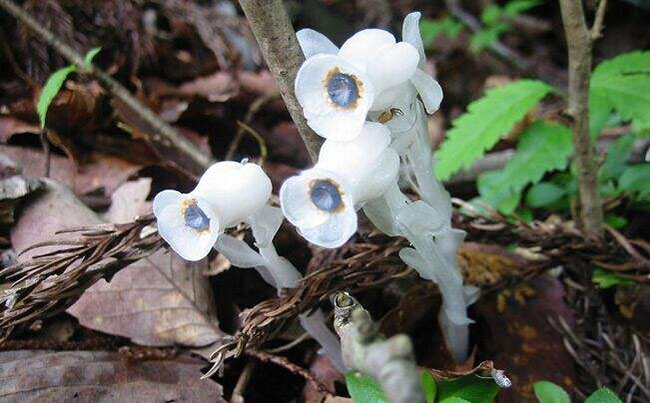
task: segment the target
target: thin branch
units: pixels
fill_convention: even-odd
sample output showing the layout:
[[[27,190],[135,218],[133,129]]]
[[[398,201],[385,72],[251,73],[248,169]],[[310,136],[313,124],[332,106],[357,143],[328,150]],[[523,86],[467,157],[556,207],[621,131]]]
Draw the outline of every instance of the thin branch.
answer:
[[[276,81],[281,95],[307,149],[312,160],[316,161],[322,140],[309,127],[294,92],[294,82],[299,68],[304,61],[304,57],[284,6],[282,0],[240,0],[240,3],[268,66]]]
[[[242,123],[249,125],[254,117],[259,111],[263,107],[270,102],[278,98],[279,94],[275,92],[274,93],[260,96],[251,104],[247,113]],[[229,161],[233,159],[245,132],[244,127],[240,125],[225,155],[224,159]]]
[[[11,0],[0,0],[0,7],[6,11],[22,23],[42,40],[49,45],[71,63],[75,65],[80,72],[91,75],[97,79],[111,94],[126,105],[155,131],[152,135],[151,142],[173,147],[191,164],[190,170],[195,173],[202,172],[211,164],[210,158],[195,147],[190,141],[183,137],[172,127],[161,119],[152,111],[131,94],[127,89],[102,70],[91,64],[86,64],[82,55],[58,38]]]
[[[597,184],[596,164],[594,158],[594,150],[589,131],[589,115],[588,106],[589,88],[592,60],[592,48],[593,42],[591,33],[587,28],[583,8],[581,2],[577,0],[559,0],[566,38],[568,51],[569,67],[568,106],[567,113],[572,121],[573,141],[575,153],[575,159],[578,169],[578,175],[580,206],[580,220],[582,229],[587,237],[595,239],[601,239],[603,234],[603,213],[602,204]]]
[[[601,0],[598,5],[598,7],[595,16],[594,22],[590,31],[590,36],[593,41],[597,40],[601,35],[602,31],[605,12],[607,4],[607,0]]]

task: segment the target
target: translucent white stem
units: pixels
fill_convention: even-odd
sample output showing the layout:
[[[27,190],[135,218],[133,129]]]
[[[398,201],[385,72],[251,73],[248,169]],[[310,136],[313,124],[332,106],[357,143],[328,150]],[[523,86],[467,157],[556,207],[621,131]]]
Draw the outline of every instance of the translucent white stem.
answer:
[[[278,289],[278,294],[282,288],[294,288],[302,276],[295,266],[285,258],[278,255],[277,251],[272,241],[279,227],[276,208],[267,206],[262,213],[250,218],[250,223],[257,247],[259,252],[254,251],[250,246],[243,241],[227,235],[220,235],[214,247],[236,266],[241,267],[254,267],[266,282]],[[338,339],[326,324],[326,319],[321,310],[316,310],[311,315],[303,314],[298,317],[303,328],[319,343],[334,365],[340,372],[345,373],[345,367],[342,360],[340,343]]]
[[[422,200],[411,202],[401,191],[396,182],[380,199],[371,201],[364,207],[364,211],[370,220],[381,230],[391,236],[404,236],[415,248],[405,248],[399,253],[403,260],[424,278],[436,282],[442,295],[442,305],[439,315],[439,320],[446,344],[456,362],[462,363],[467,357],[469,331],[468,326],[472,322],[467,316],[467,306],[474,301],[477,294],[475,288],[463,286],[463,278],[458,266],[457,257],[457,250],[466,235],[463,231],[451,228],[452,207],[449,195],[440,182],[435,179],[433,168],[433,161],[428,132],[426,115],[423,107],[419,100],[414,100],[402,118],[408,128],[392,134],[399,140],[403,159],[407,165],[407,174],[415,177],[415,185]]]

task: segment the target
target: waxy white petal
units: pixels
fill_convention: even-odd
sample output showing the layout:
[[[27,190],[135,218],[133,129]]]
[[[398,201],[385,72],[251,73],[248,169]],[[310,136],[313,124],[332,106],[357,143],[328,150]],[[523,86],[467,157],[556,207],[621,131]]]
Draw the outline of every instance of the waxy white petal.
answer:
[[[295,34],[306,59],[318,54],[337,54],[339,50],[326,36],[312,29],[301,29]]]

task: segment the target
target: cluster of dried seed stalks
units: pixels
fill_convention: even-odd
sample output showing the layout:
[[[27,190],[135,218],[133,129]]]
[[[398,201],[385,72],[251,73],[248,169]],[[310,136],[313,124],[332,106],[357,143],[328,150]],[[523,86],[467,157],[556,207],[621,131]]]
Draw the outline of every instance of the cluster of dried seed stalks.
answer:
[[[61,248],[35,257],[0,271],[0,282],[12,281],[12,287],[0,297],[2,313],[0,317],[0,340],[5,340],[16,326],[28,326],[36,321],[63,311],[76,302],[85,291],[102,278],[110,281],[114,274],[126,266],[150,255],[162,247],[164,243],[157,232],[150,226],[156,220],[152,215],[148,215],[126,224],[107,224],[98,226],[68,229],[58,233],[77,234],[78,238],[74,240],[55,240],[34,245],[21,253],[38,248],[52,246]]]

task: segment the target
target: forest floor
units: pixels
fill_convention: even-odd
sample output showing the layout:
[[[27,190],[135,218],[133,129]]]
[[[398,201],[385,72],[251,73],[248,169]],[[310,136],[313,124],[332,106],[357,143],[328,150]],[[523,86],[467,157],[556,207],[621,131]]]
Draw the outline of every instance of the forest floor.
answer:
[[[630,240],[650,240],[647,215],[619,207],[617,212],[631,223],[622,232],[609,231],[603,245],[582,239],[569,214],[540,213],[535,225],[493,214],[490,218],[472,218],[455,212],[454,225],[469,232],[459,256],[467,281],[482,288],[482,297],[470,309],[472,355],[465,364],[455,367],[445,347],[435,319],[441,303],[437,288],[416,277],[396,256],[403,243],[363,229],[344,247],[334,252],[310,246],[285,222],[276,240],[279,252],[308,274],[313,291],[327,283],[329,294],[342,289],[352,290],[387,335],[406,333],[412,337],[420,367],[464,371],[490,359],[512,379],[514,387],[499,394],[498,402],[532,400],[532,382],[546,379],[563,386],[578,399],[606,385],[627,401],[650,401],[649,325],[650,295],[646,275],[631,275],[635,286],[600,289],[591,280],[596,261],[619,267],[628,260]],[[325,388],[345,398],[344,380],[295,322],[296,311],[283,312],[293,295],[277,296],[253,270],[234,268],[215,252],[206,260],[191,265],[161,251],[120,270],[108,285],[103,282],[87,291],[76,305],[51,317],[32,316],[28,327],[18,327],[0,346],[0,379],[22,398],[35,398],[40,388],[52,388],[77,375],[80,384],[113,386],[131,378],[151,382],[151,397],[184,396],[202,400],[219,393],[231,401],[323,401]],[[226,1],[210,8],[206,1],[140,1],[26,0],[22,5],[32,16],[81,53],[99,45],[102,49],[93,62],[113,76],[202,152],[218,160],[260,159],[260,144],[247,128],[262,137],[266,155],[262,165],[272,178],[275,194],[284,179],[309,166],[310,159],[282,102],[240,10]],[[19,179],[23,192],[12,196],[0,186],[0,268],[18,262],[18,252],[35,243],[51,240],[54,231],[106,222],[123,223],[150,212],[152,196],[164,189],[191,190],[201,172],[176,152],[151,140],[152,128],[88,76],[72,75],[52,104],[45,134],[50,151],[44,151],[35,100],[50,74],[67,62],[4,12],[0,12],[0,126],[0,180]],[[489,50],[470,51],[467,31],[452,39],[441,35],[427,47],[428,67],[444,88],[443,106],[429,121],[432,143],[439,146],[451,121],[487,89],[522,77],[537,78],[566,89],[567,59],[559,7],[555,2],[545,2],[513,22],[514,28],[499,39],[517,57],[507,60]],[[398,35],[403,17],[416,9],[429,19],[447,15],[443,2],[306,0],[287,2],[296,29],[308,27],[323,33],[339,44],[357,30],[370,26],[386,28]],[[594,63],[621,53],[650,47],[649,10],[630,1],[616,0],[606,14],[604,35],[595,45]],[[245,323],[259,323],[260,344],[225,363],[222,373],[200,382],[214,344]],[[477,195],[475,175],[453,177],[446,185],[454,199],[469,200]],[[492,152],[497,153],[514,148],[517,136],[501,140]],[[313,294],[309,304],[332,311],[325,297]],[[466,11],[478,17],[483,1],[467,1]],[[73,190],[38,181],[48,176]],[[100,393],[89,386],[82,396]],[[42,197],[42,185],[54,190]],[[326,269],[337,275],[318,277]],[[540,107],[558,108],[550,101]],[[237,231],[247,241],[250,234]]]

